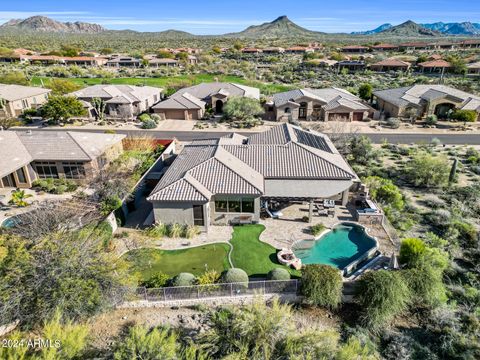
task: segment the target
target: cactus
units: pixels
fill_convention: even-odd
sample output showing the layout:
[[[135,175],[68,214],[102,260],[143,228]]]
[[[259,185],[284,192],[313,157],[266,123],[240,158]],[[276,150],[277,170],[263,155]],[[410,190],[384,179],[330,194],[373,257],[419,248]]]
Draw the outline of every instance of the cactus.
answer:
[[[452,165],[450,172],[449,179],[449,184],[453,184],[451,183],[455,182],[456,174],[457,170],[458,160],[459,159],[455,158]]]

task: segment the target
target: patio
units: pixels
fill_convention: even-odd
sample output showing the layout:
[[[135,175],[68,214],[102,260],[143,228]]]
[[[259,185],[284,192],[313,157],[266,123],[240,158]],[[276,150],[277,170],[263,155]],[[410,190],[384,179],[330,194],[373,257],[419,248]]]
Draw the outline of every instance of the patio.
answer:
[[[261,219],[260,223],[264,225],[266,229],[260,236],[260,240],[269,244],[278,249],[291,247],[294,242],[301,240],[311,240],[315,239],[314,235],[310,232],[310,226],[321,223],[327,228],[331,228],[336,224],[343,221],[352,222],[356,222],[354,215],[355,211],[354,207],[349,205],[345,206],[336,205],[332,210],[333,216],[321,216],[315,211],[311,223],[305,222],[302,219],[309,214],[309,203],[295,203],[281,209],[282,216],[278,219],[268,218]],[[381,225],[368,225],[368,231],[370,235],[377,237],[381,252],[386,253],[391,252],[395,250],[395,246],[390,240],[389,236]]]

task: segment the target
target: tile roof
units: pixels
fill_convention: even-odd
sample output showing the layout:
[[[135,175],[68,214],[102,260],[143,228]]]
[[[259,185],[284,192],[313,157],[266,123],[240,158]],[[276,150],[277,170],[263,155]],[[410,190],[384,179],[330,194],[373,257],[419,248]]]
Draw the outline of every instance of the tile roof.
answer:
[[[87,99],[98,98],[115,103],[133,103],[146,100],[149,97],[161,93],[162,89],[156,87],[146,86],[120,85],[100,85],[94,85],[74,92],[70,94],[80,99]],[[109,101],[113,99],[116,100]]]
[[[447,68],[451,67],[451,63],[446,61],[442,59],[438,59],[436,60],[435,60],[419,63],[418,66],[423,67],[428,67]]]
[[[407,62],[396,59],[387,59],[380,61],[371,65],[372,66],[391,66],[389,67],[395,66],[400,67],[411,66],[411,64]]]
[[[52,90],[43,88],[18,85],[10,84],[0,84],[0,98],[9,101],[14,101],[44,94],[48,94]]]
[[[220,93],[226,93],[231,96],[242,96],[254,98],[259,100],[260,94],[259,89],[233,83],[211,82],[213,83],[203,83],[189,87],[178,90],[172,97],[175,97],[181,95],[186,92],[194,96],[199,99],[204,100],[209,98],[213,95]]]
[[[204,109],[206,104],[204,101],[200,100],[187,92],[186,92],[178,96],[172,97],[158,103],[151,108],[153,109]]]
[[[374,91],[374,95],[379,98],[390,103],[401,107],[410,106],[419,106],[423,100],[428,101],[436,98],[448,96],[456,98],[457,102],[461,103],[460,108],[466,105],[471,99],[480,100],[480,97],[460,90],[443,85],[414,85],[412,86],[378,91]]]
[[[348,180],[357,179],[356,175],[336,149],[326,135],[315,132],[311,132],[289,124],[284,124],[259,134],[255,134],[248,138],[237,134],[228,135],[219,139],[195,141],[185,146],[147,199],[151,201],[209,201],[209,194],[241,194],[260,195],[264,193],[264,179],[271,178],[333,180]]]
[[[32,161],[32,157],[25,147],[16,133],[12,131],[0,131],[0,179],[4,176],[13,172],[22,167],[26,165]]]

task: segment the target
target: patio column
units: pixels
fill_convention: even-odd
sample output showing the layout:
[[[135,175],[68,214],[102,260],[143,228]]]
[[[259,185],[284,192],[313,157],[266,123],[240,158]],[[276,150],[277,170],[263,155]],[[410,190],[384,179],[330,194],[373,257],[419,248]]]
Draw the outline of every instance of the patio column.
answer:
[[[348,191],[348,189],[346,190],[342,193],[342,206],[346,206],[348,202],[349,189]]]
[[[309,208],[309,223],[313,222],[312,221],[313,215],[313,199],[310,199]]]

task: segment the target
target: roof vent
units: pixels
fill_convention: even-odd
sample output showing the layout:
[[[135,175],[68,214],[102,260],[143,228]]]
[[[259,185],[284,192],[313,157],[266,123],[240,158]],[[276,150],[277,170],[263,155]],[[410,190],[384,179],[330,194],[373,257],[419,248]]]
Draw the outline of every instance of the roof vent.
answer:
[[[33,134],[31,130],[27,130],[26,133],[26,135],[32,135]]]

